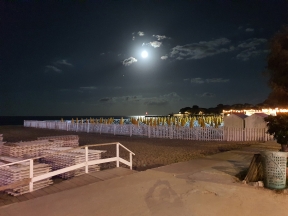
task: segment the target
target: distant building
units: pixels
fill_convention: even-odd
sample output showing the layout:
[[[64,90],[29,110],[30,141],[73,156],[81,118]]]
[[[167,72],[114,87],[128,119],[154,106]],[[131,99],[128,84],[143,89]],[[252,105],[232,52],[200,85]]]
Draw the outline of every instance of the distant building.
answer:
[[[245,128],[265,128],[267,127],[267,123],[265,122],[264,118],[268,116],[267,114],[263,113],[254,113],[253,115],[249,116],[246,118],[245,119]]]
[[[248,116],[243,113],[235,113],[225,116],[224,117],[224,127],[239,128],[243,128],[245,127],[245,123],[244,119]]]

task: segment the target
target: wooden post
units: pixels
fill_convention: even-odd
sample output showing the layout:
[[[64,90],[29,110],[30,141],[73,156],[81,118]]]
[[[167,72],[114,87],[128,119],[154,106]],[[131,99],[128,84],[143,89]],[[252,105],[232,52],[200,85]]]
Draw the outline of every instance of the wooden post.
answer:
[[[150,132],[151,129],[149,124],[148,126],[148,138],[150,138],[150,136],[151,130]]]
[[[86,162],[85,167],[85,173],[88,173],[88,148],[89,147],[85,146],[85,164]]]
[[[119,143],[117,143],[116,146],[116,155],[117,159],[116,163],[116,167],[119,167]]]
[[[132,170],[132,153],[130,151],[130,170]]]
[[[227,129],[227,141],[231,141],[229,139],[230,134],[229,136],[229,126]]]
[[[32,192],[33,190],[33,180],[32,182],[33,178],[33,159],[30,159],[29,162],[29,175],[30,179],[29,186],[29,191]]]

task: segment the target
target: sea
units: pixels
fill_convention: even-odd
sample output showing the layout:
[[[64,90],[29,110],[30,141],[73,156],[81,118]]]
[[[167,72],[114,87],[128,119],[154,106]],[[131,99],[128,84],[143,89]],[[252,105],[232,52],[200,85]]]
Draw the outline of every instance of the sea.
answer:
[[[141,117],[161,117],[163,116],[153,115],[149,115],[142,116],[144,115],[140,115],[138,116],[0,116],[0,125],[22,125],[24,124],[24,120],[37,120],[41,121],[50,120],[60,121],[62,119],[65,121],[71,121],[72,119],[72,117],[75,121],[77,117],[80,121],[80,119],[87,119],[94,118],[101,119],[99,118],[107,119],[113,117],[111,118],[117,119],[121,119],[121,117],[124,119],[130,119],[131,117],[136,118]]]

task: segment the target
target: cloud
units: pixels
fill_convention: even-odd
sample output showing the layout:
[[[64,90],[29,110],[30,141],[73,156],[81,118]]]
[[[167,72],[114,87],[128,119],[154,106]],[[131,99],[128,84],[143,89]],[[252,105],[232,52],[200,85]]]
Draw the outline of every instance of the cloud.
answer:
[[[263,38],[253,38],[249,39],[245,41],[238,45],[239,48],[249,48],[257,46],[267,42],[267,39]]]
[[[156,106],[161,106],[166,105],[170,102],[164,99],[152,98],[144,102],[145,105]]]
[[[253,32],[255,30],[252,28],[246,28],[245,31],[248,32]]]
[[[111,97],[105,97],[100,99],[99,102],[106,103],[125,103],[129,102],[129,104],[134,103],[138,103],[151,106],[157,106],[166,105],[170,103],[171,102],[179,101],[183,99],[177,94],[178,93],[173,92],[168,94],[158,96],[156,97],[146,97],[146,98],[140,95],[132,96]]]
[[[115,86],[117,87],[114,87],[114,89],[121,89],[123,88],[119,86]]]
[[[144,36],[145,35],[144,32],[139,31],[137,34],[140,36]]]
[[[270,52],[268,50],[258,49],[255,47],[267,43],[267,39],[263,38],[252,38],[243,42],[238,45],[238,48],[245,48],[245,50],[241,51],[236,57],[237,59],[245,61],[249,60],[250,57],[256,56]]]
[[[161,56],[161,58],[162,60],[166,60],[168,57],[166,54],[165,56]]]
[[[201,78],[192,78],[191,81],[191,83],[194,83],[201,84],[205,82],[206,81]]]
[[[95,86],[88,86],[86,87],[80,87],[80,89],[88,90],[92,90],[99,89]]]
[[[98,101],[101,102],[114,102],[113,98],[109,97],[104,97],[106,98],[102,98]]]
[[[47,68],[46,73],[48,71],[52,71],[50,70],[60,73],[62,72],[62,70],[56,67],[51,65],[46,65],[48,66],[44,66]]]
[[[229,82],[229,79],[217,78],[204,79],[202,78],[191,78],[191,83],[201,84],[206,83],[222,83]],[[184,79],[184,81],[186,81],[189,79]]]
[[[209,79],[206,79],[206,82],[209,83],[222,83],[229,82],[229,79],[217,78],[213,78]]]
[[[72,66],[72,67],[74,66],[70,63],[66,61],[68,60],[62,59],[64,60],[60,60],[56,62],[56,64],[61,65]]]
[[[64,60],[59,60],[52,63],[54,65],[47,65],[45,66],[46,68],[45,72],[54,71],[60,73],[62,72],[62,70],[64,67],[65,66],[73,67],[74,66],[70,63],[66,61],[68,60],[62,59]]]
[[[157,97],[146,98],[144,101],[145,106],[146,105],[155,106],[159,106],[166,105],[173,101],[175,102],[176,101],[181,101],[182,99],[177,93],[173,92],[171,93]]]
[[[123,63],[124,66],[129,66],[134,63],[137,62],[137,59],[133,57],[131,57],[129,58],[124,60]]]
[[[157,38],[157,40],[169,39],[171,38],[164,36],[166,35],[154,35],[152,36]]]
[[[60,89],[59,91],[63,93],[69,92],[69,93],[73,92],[74,93],[83,93],[84,91],[77,89]]]
[[[182,80],[185,81],[183,82],[191,80],[188,78],[186,78]]]
[[[214,97],[215,95],[216,94],[205,92],[207,93],[200,94],[202,95],[198,95],[196,96],[203,97]]]
[[[269,50],[257,50],[255,49],[257,48],[254,47],[244,50],[237,55],[236,58],[243,61],[247,61],[248,60],[252,57],[253,57],[263,54],[268,54],[269,52]]]
[[[152,47],[157,48],[161,46],[162,44],[163,43],[158,41],[154,41],[149,43]]]
[[[185,59],[201,59],[206,57],[215,55],[217,54],[232,51],[227,47],[223,48],[223,46],[229,44],[230,42],[231,41],[226,38],[221,38],[211,41],[201,41],[198,43],[187,44],[182,46],[178,45],[176,47],[172,48],[172,50],[170,53],[170,57],[180,60]]]
[[[135,40],[135,36],[134,37],[133,35],[132,40]]]

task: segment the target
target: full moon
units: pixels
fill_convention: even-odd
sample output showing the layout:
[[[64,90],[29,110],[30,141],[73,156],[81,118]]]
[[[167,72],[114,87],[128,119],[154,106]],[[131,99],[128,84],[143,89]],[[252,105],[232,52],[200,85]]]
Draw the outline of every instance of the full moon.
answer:
[[[148,53],[145,51],[144,50],[141,54],[141,55],[143,58],[147,58],[148,57]]]

